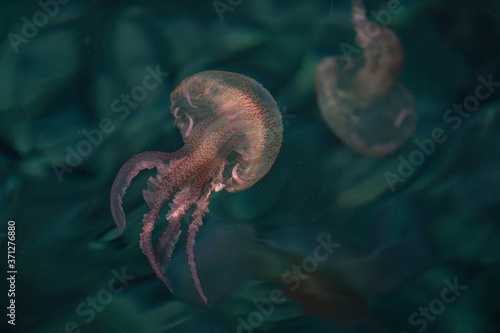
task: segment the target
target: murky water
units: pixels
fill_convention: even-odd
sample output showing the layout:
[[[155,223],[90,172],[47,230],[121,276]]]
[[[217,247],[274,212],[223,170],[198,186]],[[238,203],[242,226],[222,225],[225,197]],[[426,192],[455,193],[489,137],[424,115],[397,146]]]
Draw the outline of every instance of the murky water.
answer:
[[[351,19],[351,1],[109,1],[45,0],[3,2],[0,6],[2,41],[0,49],[0,187],[0,244],[5,283],[1,283],[2,332],[464,332],[499,332],[500,278],[499,164],[500,52],[500,4],[489,1],[366,1],[367,18],[397,34],[405,60],[396,81],[412,99],[419,119],[414,131],[397,149],[382,157],[370,157],[354,151],[333,133],[321,115],[316,96],[315,70],[323,57],[363,56]],[[189,218],[181,220],[179,238],[165,274],[172,284],[173,293],[157,278],[139,244],[144,215],[150,210],[141,193],[156,170],[140,172],[123,198],[128,224],[120,234],[110,213],[110,188],[121,166],[133,155],[146,151],[174,152],[184,144],[170,109],[170,94],[186,77],[209,69],[241,73],[261,83],[276,101],[283,119],[283,143],[269,172],[249,189],[235,193],[214,192],[194,244],[197,272],[210,306],[206,306],[195,288],[185,253]],[[364,124],[362,140],[389,137],[395,125],[406,126],[399,110],[388,128],[373,112]],[[157,240],[167,224],[170,200],[161,210],[152,237]],[[247,145],[228,157],[234,165],[247,163]],[[361,87],[381,87],[358,77]],[[183,135],[189,137],[190,123],[186,117]]]

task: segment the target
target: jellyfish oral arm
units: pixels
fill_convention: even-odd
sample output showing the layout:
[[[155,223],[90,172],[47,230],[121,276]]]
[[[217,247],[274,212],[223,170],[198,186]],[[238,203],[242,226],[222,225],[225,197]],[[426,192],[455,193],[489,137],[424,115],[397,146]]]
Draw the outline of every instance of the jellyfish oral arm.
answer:
[[[360,97],[366,99],[383,94],[395,84],[404,62],[404,53],[400,41],[394,32],[387,28],[376,24],[367,19],[366,15],[366,11],[361,0],[354,0],[352,6],[352,21],[359,44],[363,46],[363,56],[365,60],[365,66],[358,73],[353,84],[359,87]],[[376,29],[374,33],[370,36],[367,32]]]
[[[183,159],[189,152],[187,149],[181,149],[175,152],[168,153],[160,151],[146,151],[138,154],[129,159],[121,168],[112,185],[110,199],[110,205],[113,218],[120,232],[122,232],[126,225],[126,220],[124,211],[122,206],[123,202],[123,197],[133,178],[141,171],[145,169],[150,169],[157,168],[168,169],[170,166],[170,161],[178,161]]]
[[[125,217],[122,207],[122,198],[132,179],[143,169],[159,168],[159,177],[151,177],[149,181],[149,188],[143,192],[144,198],[150,207],[150,211],[144,215],[144,222],[140,245],[149,262],[156,274],[171,291],[172,286],[164,274],[176,243],[180,235],[179,228],[180,223],[184,216],[204,193],[206,197],[200,207],[208,207],[209,196],[213,188],[204,189],[206,181],[211,178],[218,178],[218,174],[222,173],[220,166],[226,166],[226,158],[236,145],[237,141],[232,131],[225,122],[218,122],[208,118],[200,123],[195,129],[190,139],[200,143],[194,147],[188,139],[183,149],[172,153],[165,153],[153,151],[144,152],[134,156],[122,167],[112,187],[111,204],[112,213],[116,223],[121,232],[125,225]],[[185,188],[177,194],[170,205],[171,211],[167,216],[170,223],[162,234],[157,245],[156,252],[153,251],[152,232],[161,208],[176,191],[183,186]],[[208,301],[202,292],[201,286],[195,267],[193,249],[196,230],[192,229],[188,233],[189,241],[186,249],[195,285],[207,305]],[[208,208],[198,208],[193,216],[193,221],[197,221],[198,228],[201,225],[199,221]],[[186,157],[186,150],[191,153]],[[204,140],[198,140],[202,135]]]

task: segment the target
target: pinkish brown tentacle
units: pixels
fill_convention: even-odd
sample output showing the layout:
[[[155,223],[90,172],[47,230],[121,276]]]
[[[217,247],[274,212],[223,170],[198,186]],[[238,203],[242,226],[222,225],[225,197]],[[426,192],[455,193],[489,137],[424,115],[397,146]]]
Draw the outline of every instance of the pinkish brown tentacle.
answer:
[[[192,215],[192,219],[188,228],[186,240],[186,254],[188,261],[188,263],[195,286],[196,289],[201,297],[207,305],[211,305],[208,299],[205,295],[199,278],[197,269],[196,264],[194,252],[194,247],[196,235],[200,227],[203,223],[202,218],[205,213],[208,212],[208,205],[209,201],[210,193],[208,195],[204,195],[202,199],[198,202],[195,210]],[[197,206],[199,202],[201,205]]]
[[[218,156],[223,156],[223,160],[234,147],[233,133],[228,129],[226,124],[222,122],[213,123],[209,118],[200,123],[196,130],[201,131],[207,130],[207,134],[203,143],[199,144],[197,148],[171,171],[160,183],[154,195],[151,205],[151,209],[144,217],[143,233],[141,233],[141,237],[140,246],[157,276],[171,289],[171,283],[163,276],[162,266],[159,259],[154,253],[152,241],[152,233],[161,208],[172,195],[195,174],[195,176],[190,186],[193,189],[192,202],[195,203],[199,195],[195,195],[197,190],[200,193],[205,183],[209,178],[211,174],[211,170],[215,168],[220,161]],[[168,244],[171,239],[164,236],[162,243]],[[187,204],[181,209],[187,211],[192,205]],[[179,217],[182,219],[183,215]]]
[[[168,165],[169,161],[183,158],[187,154],[186,150],[181,149],[171,153],[167,153],[159,151],[146,151],[138,154],[129,159],[122,167],[116,177],[112,186],[110,198],[110,205],[113,218],[120,232],[122,232],[126,224],[126,217],[122,207],[123,197],[130,184],[132,179],[142,170],[146,169],[150,169],[164,165]]]
[[[207,305],[212,305],[204,294],[198,274],[194,252],[194,247],[196,240],[196,234],[203,223],[202,219],[205,213],[210,212],[208,207],[210,198],[212,191],[218,191],[221,189],[221,185],[223,181],[223,171],[227,162],[223,160],[219,164],[218,168],[213,171],[212,181],[196,203],[196,207],[192,215],[190,224],[189,225],[186,238],[186,255],[188,259],[188,263],[195,286],[195,287],[199,294]],[[201,181],[206,182],[206,180],[198,179]]]
[[[181,233],[179,226],[182,219],[188,211],[200,197],[207,181],[212,177],[211,191],[220,191],[223,187],[223,178],[222,173],[227,163],[224,159],[217,157],[209,162],[198,172],[190,183],[186,183],[185,188],[180,192],[176,196],[172,203],[170,204],[171,210],[167,215],[167,219],[170,223],[160,237],[155,252],[157,259],[161,264],[161,270],[165,272],[170,261],[176,244]],[[233,144],[229,143],[221,151],[223,154],[231,148]]]
[[[200,163],[193,163],[193,158],[196,159],[196,154],[190,156],[182,161],[179,165],[162,180],[154,194],[150,211],[144,215],[143,224],[143,231],[141,234],[140,246],[147,258],[158,278],[160,278],[172,292],[172,288],[170,283],[165,277],[161,269],[161,266],[154,252],[152,242],[152,233],[161,208],[170,197],[190,178],[192,170],[197,170],[203,165]]]
[[[152,233],[161,208],[164,204],[184,182],[186,182],[190,176],[189,172],[190,168],[182,167],[183,164],[189,164],[190,161],[186,161],[182,163],[173,171],[168,176],[163,179],[155,193],[150,211],[144,215],[143,224],[143,231],[141,234],[140,246],[157,276],[159,278],[163,281],[168,288],[172,291],[172,288],[170,283],[163,274],[160,264],[153,250],[152,239]]]
[[[180,222],[175,224],[173,223],[169,223],[166,229],[162,234],[158,244],[156,248],[155,254],[160,265],[161,271],[165,273],[174,251],[176,245],[182,232],[180,229]]]
[[[194,189],[191,185],[191,183],[186,183],[181,191],[176,194],[174,199],[170,206],[171,209],[165,218],[170,222],[161,235],[158,241],[155,252],[157,259],[160,264],[162,272],[165,272],[173,252],[173,251],[181,233],[180,228],[180,223],[189,210],[195,203],[201,194],[201,189]]]

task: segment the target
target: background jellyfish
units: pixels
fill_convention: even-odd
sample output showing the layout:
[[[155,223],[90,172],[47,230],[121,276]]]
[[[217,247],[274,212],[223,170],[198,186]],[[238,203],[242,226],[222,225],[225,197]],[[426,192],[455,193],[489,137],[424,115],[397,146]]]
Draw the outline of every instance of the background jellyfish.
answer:
[[[403,51],[397,36],[389,29],[369,21],[366,17],[366,12],[361,0],[352,0],[352,20],[357,40],[363,51],[363,58],[353,58],[348,55],[324,58],[317,67],[315,80],[318,104],[323,118],[334,133],[349,147],[363,154],[370,156],[384,156],[393,152],[401,146],[413,133],[416,126],[417,116],[413,99],[409,92],[396,81],[404,61]]]

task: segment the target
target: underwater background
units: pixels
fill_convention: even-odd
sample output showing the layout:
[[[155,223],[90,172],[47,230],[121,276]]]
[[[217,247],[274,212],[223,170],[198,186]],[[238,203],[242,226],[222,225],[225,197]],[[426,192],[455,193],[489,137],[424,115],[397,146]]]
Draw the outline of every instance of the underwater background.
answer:
[[[407,57],[399,80],[413,95],[419,116],[415,133],[399,151],[382,158],[365,157],[342,144],[323,121],[316,102],[314,71],[323,56],[341,55],[341,43],[355,44],[349,1],[254,1],[250,0],[190,1],[105,1],[45,0],[0,2],[0,171],[0,239],[2,276],[0,332],[388,332],[500,333],[500,1],[405,0],[365,1],[369,19],[382,21],[398,35]],[[140,192],[153,172],[141,173],[126,193],[123,207],[132,226],[119,235],[109,208],[110,187],[119,169],[129,157],[146,150],[176,151],[184,144],[170,113],[170,92],[187,76],[209,69],[227,70],[252,77],[270,91],[283,113],[284,131],[281,151],[269,173],[250,189],[238,193],[218,192],[213,197],[195,246],[200,279],[213,307],[205,306],[193,286],[184,251],[184,234],[181,238],[166,274],[173,284],[173,295],[155,275],[138,245],[143,216],[149,210]],[[156,87],[138,102],[125,103],[120,96],[130,94],[150,71],[161,71]],[[163,210],[156,231],[160,232],[166,224]],[[113,112],[118,99],[122,112]],[[436,142],[435,131],[442,132]]]

